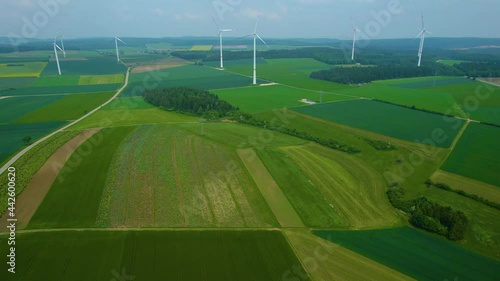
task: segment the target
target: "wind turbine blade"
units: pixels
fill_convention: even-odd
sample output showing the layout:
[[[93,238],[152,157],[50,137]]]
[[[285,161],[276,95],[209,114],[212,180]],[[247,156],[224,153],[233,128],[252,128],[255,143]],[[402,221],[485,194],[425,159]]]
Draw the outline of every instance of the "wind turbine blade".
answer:
[[[422,31],[414,38],[416,39],[421,37],[422,35],[423,33],[424,35],[424,31]]]
[[[235,30],[233,29],[223,29],[219,31],[223,32],[231,32]]]
[[[255,23],[254,33],[258,32],[257,31],[257,29],[259,21],[259,19],[261,18],[257,17],[256,24]]]
[[[257,34],[255,34],[257,37],[258,38],[269,48],[269,45]]]
[[[220,32],[221,29],[213,17],[212,19],[214,23],[217,27]]]
[[[115,39],[125,44],[126,44],[124,41],[117,37],[115,37]]]
[[[61,51],[63,51],[62,47],[61,49],[57,44],[54,44],[55,47]]]
[[[249,37],[254,35],[252,34],[247,35],[242,37],[239,37],[238,40],[244,39]]]
[[[422,12],[421,18],[422,24],[422,30],[426,29],[425,28],[424,21],[424,17]]]

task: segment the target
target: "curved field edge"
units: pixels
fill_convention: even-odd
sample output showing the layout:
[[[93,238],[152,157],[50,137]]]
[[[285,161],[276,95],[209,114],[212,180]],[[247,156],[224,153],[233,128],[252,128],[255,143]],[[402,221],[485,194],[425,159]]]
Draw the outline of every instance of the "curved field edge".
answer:
[[[122,127],[124,128],[104,129],[100,131],[78,147],[68,160],[60,172],[58,177],[30,222],[28,226],[29,229],[52,228],[62,228],[93,227],[97,214],[100,201],[112,158],[119,144],[133,129],[132,127]]]
[[[46,162],[52,154],[64,144],[82,132],[80,131],[64,131],[57,134],[53,137],[43,142],[22,156],[13,166],[18,172],[16,175],[16,194],[19,195],[24,189],[26,187],[33,176]],[[3,173],[0,177],[0,187],[6,187],[1,189],[0,196],[0,213],[3,213],[7,207],[7,193],[6,189],[8,180],[7,173]]]
[[[349,249],[419,280],[493,280],[497,280],[499,262],[465,249],[451,242],[409,227],[402,228],[362,231],[344,231],[322,230],[314,231],[315,234],[327,240]]]
[[[294,230],[288,229],[283,231],[287,239],[309,274],[314,281],[319,281],[342,280],[348,281],[355,280],[363,281],[376,280],[416,280],[395,270],[339,245],[327,241],[313,234],[308,230]]]
[[[17,240],[16,281],[37,280],[53,280],[55,275],[65,280],[85,280],[104,281],[113,280],[125,274],[128,280],[189,280],[226,281],[283,280],[281,276],[300,273],[301,280],[309,281],[310,279],[282,233],[278,231],[211,231],[188,230],[184,231],[71,231],[19,234]],[[7,280],[10,273],[3,269],[0,274],[1,280]],[[7,263],[7,255],[1,254],[0,263]],[[5,244],[8,236],[0,236],[0,243]]]

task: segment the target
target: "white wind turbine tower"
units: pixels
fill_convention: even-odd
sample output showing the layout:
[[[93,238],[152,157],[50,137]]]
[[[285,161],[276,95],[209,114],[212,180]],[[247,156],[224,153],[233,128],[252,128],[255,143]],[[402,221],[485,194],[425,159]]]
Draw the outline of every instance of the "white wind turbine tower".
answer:
[[[257,39],[256,41],[257,37],[259,39],[269,48],[269,47],[265,41],[257,34],[257,30],[259,19],[258,17],[256,23],[254,30],[255,31],[251,34],[244,37],[246,37],[253,36],[254,52],[254,56],[253,75],[253,84],[256,85],[257,83],[257,66],[256,55],[257,55],[256,51],[257,45],[256,46]]]
[[[117,63],[120,63],[121,62],[119,54],[118,41],[123,42],[121,43],[127,44],[119,38],[117,37],[113,38],[115,39],[115,45],[116,51]]]
[[[223,59],[223,33],[226,32],[230,32],[235,30],[231,29],[221,29],[217,23],[216,22],[214,18],[213,21],[217,27],[219,31],[220,47],[220,68],[222,69],[224,68]]]
[[[350,59],[354,60],[355,56],[356,37],[357,33],[358,32],[360,31],[354,24],[353,20],[351,18],[351,21],[353,29],[353,37],[352,54],[352,58]]]
[[[418,55],[419,59],[418,60],[418,67],[420,67],[422,58],[424,45],[425,39],[425,35],[428,34],[433,34],[427,30],[426,29],[424,23],[424,18],[423,13],[421,17],[422,21],[422,29],[419,31],[421,31],[417,37],[416,38],[420,37],[420,45]]]
[[[57,49],[58,51],[58,49],[64,52],[62,48],[57,45],[56,40],[57,42],[57,36],[54,40],[53,44],[55,56],[58,70],[59,77],[61,74],[60,64],[59,61]]]

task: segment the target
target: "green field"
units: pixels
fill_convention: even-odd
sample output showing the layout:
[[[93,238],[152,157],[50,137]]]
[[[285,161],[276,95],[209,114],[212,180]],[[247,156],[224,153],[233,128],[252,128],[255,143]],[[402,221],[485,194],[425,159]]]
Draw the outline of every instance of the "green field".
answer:
[[[11,96],[22,96],[53,95],[85,93],[95,92],[114,91],[118,90],[124,84],[106,84],[104,85],[87,85],[59,86],[47,86],[37,87],[21,88],[9,91],[1,92],[0,95]]]
[[[28,228],[83,227],[94,227],[99,208],[99,203],[101,199],[109,169],[114,154],[119,144],[133,129],[132,127],[122,127],[124,128],[106,129],[102,130],[93,136],[79,147],[70,157],[30,222]]]
[[[123,64],[116,63],[116,59],[111,57],[93,57],[83,60],[79,60],[61,61],[60,64],[62,75],[66,76],[67,75],[71,76],[78,75],[97,75],[118,74],[125,73],[127,69]],[[42,76],[53,76],[58,75],[56,61],[52,61],[47,64],[46,69],[42,72]]]
[[[18,88],[24,88],[29,87],[35,82],[37,78],[31,77],[24,77],[22,78],[0,78],[0,96],[8,95],[8,91]]]
[[[98,227],[268,227],[275,226],[276,222],[258,189],[234,150],[172,126],[160,125],[140,126],[123,140],[114,155],[101,201],[97,223]]]
[[[187,65],[179,67],[150,72],[131,74],[130,81],[130,85],[123,91],[122,96],[141,96],[144,89],[148,90],[182,86],[208,90],[230,88],[235,88],[249,86],[252,84],[252,78],[231,73],[202,66]],[[263,81],[259,80],[258,83],[266,83]]]
[[[298,112],[307,114],[315,117],[340,123],[358,128],[375,132],[389,136],[419,143],[426,143],[426,140],[432,140],[433,145],[441,147],[449,147],[458,133],[459,128],[455,129],[453,127],[455,123],[463,124],[463,120],[457,120],[453,122],[449,122],[441,116],[379,102],[367,100],[336,102],[324,104],[294,108],[293,110]]]
[[[458,60],[440,60],[437,62],[444,64],[444,65],[453,66],[453,65],[467,62],[471,62],[470,61]]]
[[[0,64],[0,77],[6,78],[13,77],[35,77],[39,76],[46,66],[48,64],[44,62],[22,62],[18,63],[13,61],[12,63],[8,63]]]
[[[393,79],[389,80],[377,81],[374,83],[389,85],[397,87],[406,88],[430,88],[442,86],[453,85],[458,84],[473,83],[474,81],[470,79],[462,77],[436,76],[430,77],[409,78],[397,79]]]
[[[497,280],[500,263],[464,249],[453,243],[408,227],[392,229],[361,231],[315,231],[319,236],[363,255],[419,280]]]
[[[65,75],[63,76],[44,76],[40,77],[34,82],[32,86],[35,87],[45,87],[64,86],[77,86],[80,78],[79,76],[73,76]]]
[[[61,232],[18,234],[17,259],[15,280],[103,280],[138,280],[226,280],[230,281],[237,280],[281,280],[282,276],[293,270],[305,271],[281,232],[275,231],[144,231],[130,232],[121,231],[113,232],[65,231]],[[1,280],[12,277],[5,267],[0,273]],[[0,262],[5,265],[7,253],[2,249]],[[5,237],[1,237],[0,242],[5,245],[6,241]],[[303,280],[311,280],[306,276]]]
[[[280,186],[305,224],[310,227],[348,227],[356,229],[393,226],[402,222],[389,203],[385,195],[386,185],[381,175],[361,161],[342,153],[316,145],[308,145],[299,147],[273,148],[260,149],[257,153]]]
[[[46,122],[55,121],[75,120],[84,115],[111,98],[116,93],[112,92],[103,92],[101,93],[93,93],[79,94],[64,96],[57,96],[61,98],[55,102],[40,109],[32,111],[32,112],[14,121],[16,123]],[[43,97],[46,98],[53,98],[51,97]]]
[[[16,97],[0,99],[0,124],[6,124],[11,122],[26,115],[39,109],[54,103],[63,98],[63,96],[48,96],[46,97]]]
[[[450,156],[442,166],[443,170],[468,177],[488,183],[500,187],[500,175],[498,172],[498,159],[500,159],[500,147],[497,145],[500,138],[500,128],[475,123],[471,123],[468,127]]]
[[[227,101],[233,105],[238,107],[244,112],[253,113],[267,111],[304,105],[304,103],[299,100],[306,99],[319,103],[320,99],[320,92],[300,89],[279,85],[274,85],[272,86],[266,86],[219,90],[212,92],[215,94],[221,99]],[[323,102],[352,99],[354,98],[328,93],[324,93],[322,97]]]
[[[414,106],[419,109],[424,109],[436,112],[445,113],[451,115],[462,117],[467,117],[463,110],[455,99],[452,94],[445,92],[437,92],[433,90],[413,88],[403,88],[390,86],[378,83],[372,83],[361,87],[360,87],[338,91],[337,93],[342,94],[386,101],[396,104],[410,107]]]
[[[111,75],[100,75],[84,76],[80,76],[79,80],[78,85],[86,85],[107,84],[123,84],[125,80],[125,75],[121,74],[115,74]]]
[[[47,123],[38,123],[18,124],[14,124],[0,125],[0,138],[2,141],[0,144],[0,163],[7,159],[15,152],[26,146],[25,143],[22,141],[24,137],[29,136],[32,138],[32,142],[39,138],[60,127],[66,123],[64,122],[49,122]]]
[[[309,77],[312,72],[327,69],[329,69],[331,66],[313,59],[267,59],[264,64],[259,64],[257,71],[258,78],[280,83],[286,85],[304,89],[329,92],[334,92],[341,89],[351,88],[351,86],[344,85],[321,80],[312,79]],[[252,62],[246,61],[249,63],[243,65],[239,64],[234,66],[228,65],[227,69],[247,76],[252,76]]]

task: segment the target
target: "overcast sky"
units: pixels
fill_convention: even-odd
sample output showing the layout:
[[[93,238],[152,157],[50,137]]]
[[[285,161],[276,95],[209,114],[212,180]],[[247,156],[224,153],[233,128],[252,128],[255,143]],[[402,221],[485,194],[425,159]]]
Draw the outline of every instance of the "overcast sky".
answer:
[[[260,16],[261,20],[258,33],[263,37],[272,38],[329,38],[346,39],[352,36],[351,17],[361,31],[373,38],[408,38],[417,36],[420,25],[420,14],[424,13],[426,28],[432,32],[434,37],[491,37],[500,38],[500,0],[252,0],[0,0],[0,36],[18,35],[25,37],[48,38],[60,32],[69,38],[102,36],[141,37],[214,36],[218,33],[211,19],[215,18],[222,27],[237,29],[230,36],[241,36],[252,32],[256,17]]]

